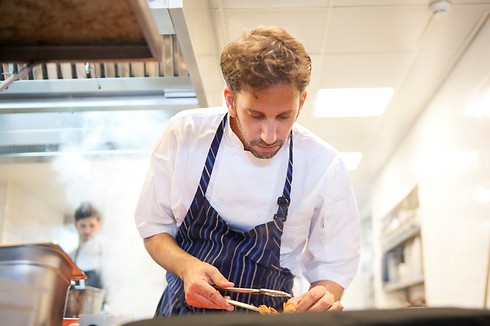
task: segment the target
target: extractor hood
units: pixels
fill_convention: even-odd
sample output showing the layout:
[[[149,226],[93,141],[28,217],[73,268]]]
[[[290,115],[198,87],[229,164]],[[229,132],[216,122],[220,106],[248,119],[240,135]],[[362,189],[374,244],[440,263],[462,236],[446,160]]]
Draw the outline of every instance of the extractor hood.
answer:
[[[145,0],[103,0],[91,1],[69,0],[24,0],[20,1],[12,0],[0,0],[0,11],[2,15],[2,27],[0,31],[0,62],[38,62],[124,60],[161,60],[162,50],[161,42],[154,19]]]
[[[95,126],[92,118],[98,114],[121,124],[114,123],[102,132],[107,136],[112,130],[133,132],[130,127],[123,124],[132,120],[144,121],[147,115],[162,124],[174,113],[184,109],[207,106],[206,99],[186,24],[181,1],[102,0],[94,1],[68,0],[30,1],[0,0],[0,11],[7,20],[2,19],[2,28],[0,34],[0,83],[21,72],[31,61],[36,63],[29,72],[0,92],[0,160],[22,157],[38,157],[57,155],[65,147],[64,140],[91,134],[91,127],[99,134],[104,125]],[[115,144],[111,141],[109,147],[106,142],[94,148],[95,152],[105,151],[113,153],[125,151],[124,144]],[[146,139],[143,145],[132,140],[130,147],[132,151],[151,148],[152,144]],[[57,26],[41,28],[42,22],[49,22]],[[83,120],[92,121],[88,126],[81,125]],[[141,132],[143,127],[138,125],[136,132]],[[108,135],[114,140],[121,137]]]

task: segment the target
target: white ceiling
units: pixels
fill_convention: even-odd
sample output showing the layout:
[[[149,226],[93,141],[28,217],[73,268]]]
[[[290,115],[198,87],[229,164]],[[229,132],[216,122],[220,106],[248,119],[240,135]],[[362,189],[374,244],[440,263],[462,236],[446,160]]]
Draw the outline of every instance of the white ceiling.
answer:
[[[433,0],[201,0],[183,0],[183,12],[207,101],[208,106],[222,105],[223,82],[219,67],[219,55],[223,46],[237,37],[243,30],[259,25],[277,25],[285,27],[305,45],[313,59],[313,73],[307,101],[299,119],[301,123],[313,131],[340,151],[358,151],[364,154],[357,170],[351,172],[352,179],[362,216],[368,216],[370,187],[379,172],[442,85],[481,27],[489,20],[490,0],[452,0],[452,7],[445,17],[435,18],[429,5]],[[312,114],[317,89],[329,87],[393,87],[396,91],[383,117],[355,118],[314,118]],[[17,183],[36,182],[40,187],[53,177],[53,172],[27,174],[31,166],[27,164],[24,170],[1,166],[0,178],[17,178]],[[146,128],[146,120],[140,122],[137,117],[130,119],[132,123],[141,122],[138,131],[126,128],[125,135],[131,138]],[[63,189],[59,188],[51,193],[55,199]],[[162,1],[168,4],[180,1],[174,0]],[[114,121],[113,116],[107,116],[108,121]],[[103,90],[105,80],[100,80]]]
[[[307,102],[300,116],[299,121],[341,151],[358,151],[364,154],[357,170],[351,175],[362,214],[369,214],[369,190],[375,177],[440,87],[488,17],[490,0],[452,0],[451,10],[444,17],[436,17],[430,8],[431,0],[247,0],[184,0],[184,12],[209,106],[221,105],[223,84],[218,63],[220,50],[224,45],[233,40],[244,30],[259,25],[276,25],[283,26],[303,43],[312,57],[313,71]],[[346,88],[350,87],[391,87],[395,89],[393,97],[383,116],[363,118],[317,118],[312,115],[317,88]]]

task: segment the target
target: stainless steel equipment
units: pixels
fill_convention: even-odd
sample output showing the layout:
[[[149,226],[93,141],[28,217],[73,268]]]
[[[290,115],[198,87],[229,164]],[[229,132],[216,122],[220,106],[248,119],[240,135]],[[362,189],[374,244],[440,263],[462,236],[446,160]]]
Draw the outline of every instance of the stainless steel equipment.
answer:
[[[106,292],[101,289],[88,286],[82,286],[72,285],[69,289],[67,296],[65,309],[64,316],[66,318],[79,318],[80,314],[85,314],[94,315],[101,314],[103,309]]]
[[[56,243],[42,243],[38,244],[31,244],[0,246],[0,319],[4,325],[49,326],[62,326],[66,295],[72,279],[77,280],[85,279],[85,274],[79,269],[68,255]]]

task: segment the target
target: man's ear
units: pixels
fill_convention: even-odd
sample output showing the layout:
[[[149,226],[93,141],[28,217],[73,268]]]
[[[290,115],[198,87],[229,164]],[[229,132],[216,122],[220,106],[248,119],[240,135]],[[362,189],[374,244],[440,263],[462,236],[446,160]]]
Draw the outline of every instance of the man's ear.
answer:
[[[307,91],[303,91],[300,96],[299,103],[299,109],[297,113],[296,119],[298,118],[301,111],[305,102],[307,95]]]
[[[230,87],[226,87],[224,90],[224,96],[226,105],[228,110],[228,114],[233,117],[235,117],[236,114],[236,110],[234,108],[234,95],[233,91]]]
[[[299,109],[301,110],[306,100],[307,96],[307,91],[305,91],[307,90],[303,91],[300,97]]]

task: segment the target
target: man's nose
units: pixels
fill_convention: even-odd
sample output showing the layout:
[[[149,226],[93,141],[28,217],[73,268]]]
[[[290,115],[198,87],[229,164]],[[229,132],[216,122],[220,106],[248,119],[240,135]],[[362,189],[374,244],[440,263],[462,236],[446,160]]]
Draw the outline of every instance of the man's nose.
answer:
[[[273,144],[277,139],[277,132],[276,128],[277,128],[275,119],[273,118],[268,118],[267,120],[266,118],[262,125],[261,136],[261,140],[265,142],[267,144]]]

